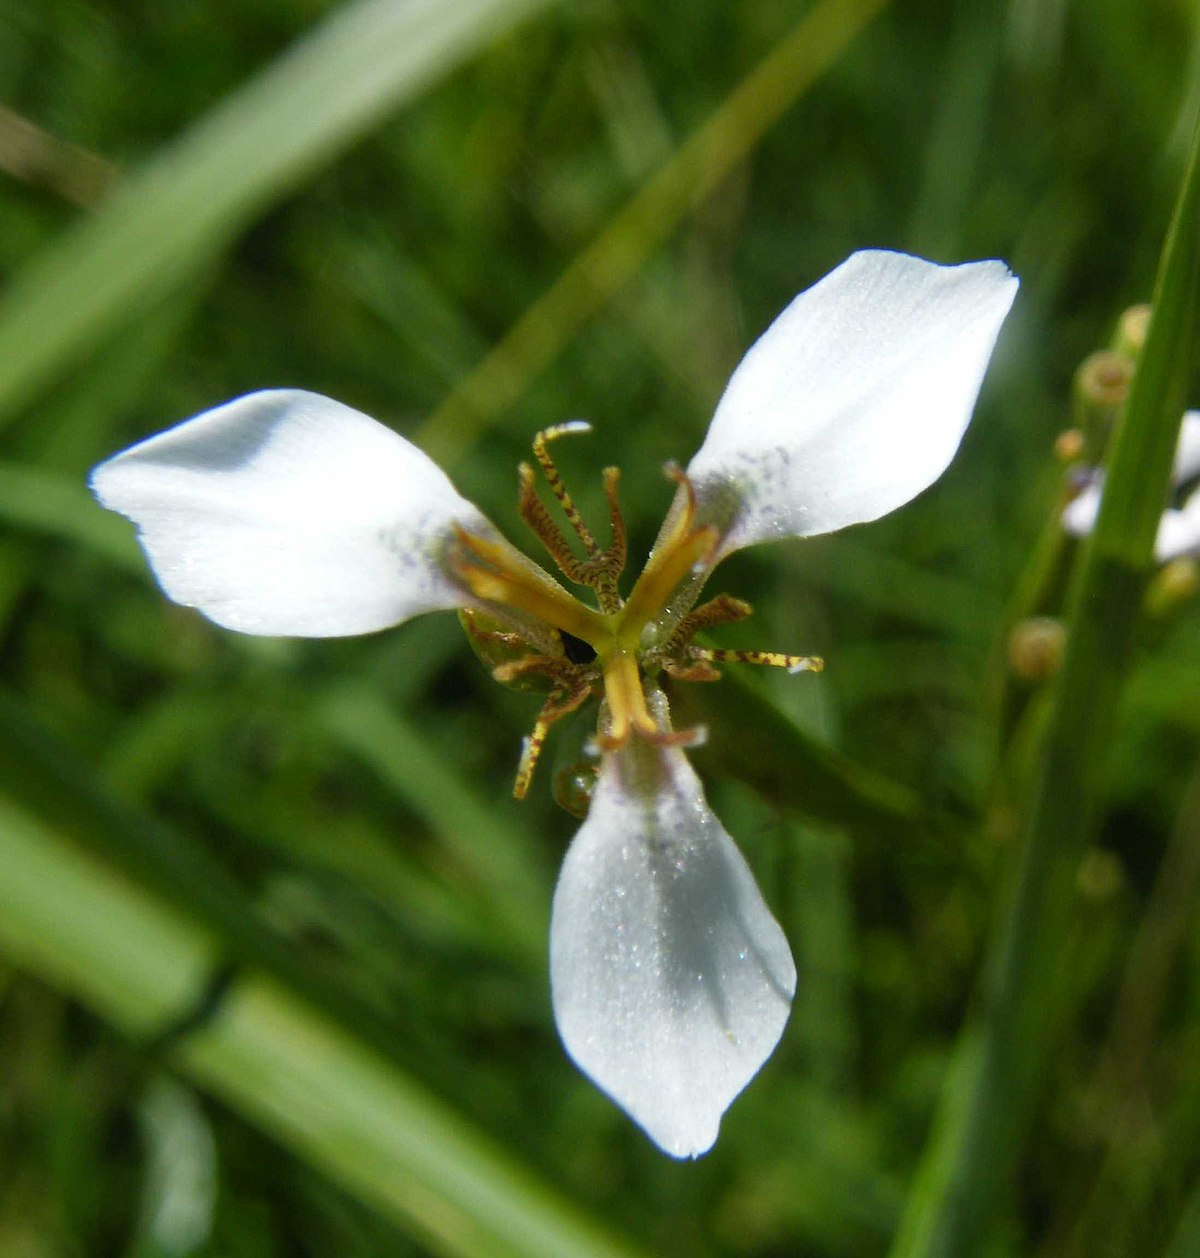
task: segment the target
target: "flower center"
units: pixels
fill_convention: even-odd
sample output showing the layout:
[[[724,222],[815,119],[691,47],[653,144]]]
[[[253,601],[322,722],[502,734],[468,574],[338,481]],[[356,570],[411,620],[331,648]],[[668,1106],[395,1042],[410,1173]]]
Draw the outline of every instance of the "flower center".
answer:
[[[534,468],[526,462],[519,467],[519,512],[567,580],[592,590],[598,607],[589,607],[504,539],[481,537],[456,527],[458,546],[450,560],[458,576],[483,607],[463,611],[462,621],[474,646],[497,680],[522,687],[540,683],[550,691],[522,753],[513,795],[524,798],[549,728],[602,690],[607,708],[595,741],[603,750],[618,750],[632,735],[659,745],[688,745],[703,740],[703,729],[675,731],[651,714],[645,685],[663,671],[679,680],[710,681],[720,677],[713,662],[754,662],[817,672],[823,665],[817,658],[772,653],[709,650],[692,644],[696,632],[750,615],[749,604],[722,595],[692,610],[720,542],[719,531],[711,525],[698,526],[696,496],[687,474],[672,464],[664,471],[680,487],[668,518],[642,572],[625,600],[618,587],[627,560],[626,531],[618,500],[619,470],[610,466],[601,473],[610,517],[611,542],[602,548],[579,513],[550,454],[549,443],[564,435],[590,431],[588,423],[574,421],[543,430],[533,439],[534,458],[585,556],[580,559],[537,491]]]

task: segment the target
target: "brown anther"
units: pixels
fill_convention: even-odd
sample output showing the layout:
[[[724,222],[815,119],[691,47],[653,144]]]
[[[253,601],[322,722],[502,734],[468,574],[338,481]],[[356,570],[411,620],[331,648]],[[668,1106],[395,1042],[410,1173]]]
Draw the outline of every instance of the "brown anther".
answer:
[[[536,491],[534,470],[529,463],[521,463],[518,468],[519,478],[519,490],[518,509],[520,515],[549,553],[560,570],[571,580],[582,585],[587,583],[584,577],[585,564],[574,556],[566,539]]]
[[[704,683],[720,681],[721,673],[709,663],[701,660],[686,664],[669,659],[663,662],[663,670],[672,678],[679,681]]]
[[[579,708],[591,696],[592,682],[581,678],[571,688],[556,688],[546,700],[531,732],[524,741],[513,789],[513,797],[517,800],[524,799],[531,783],[548,732],[555,723]]]
[[[460,614],[468,623],[465,627],[470,638],[479,643],[493,644],[518,649],[528,649],[531,644],[525,636],[519,633],[503,630],[484,629],[479,627],[475,610],[471,608],[462,608]]]
[[[713,663],[744,663],[784,668],[793,673],[804,672],[821,672],[825,666],[822,658],[765,651],[699,648],[694,646],[689,648],[688,653],[691,658],[699,661]]]
[[[594,538],[588,529],[564,484],[548,449],[548,442],[564,435],[591,430],[590,426],[580,421],[552,426],[538,433],[533,440],[533,451],[549,486],[570,524],[590,557],[598,556],[601,552]]]
[[[564,657],[539,654],[531,654],[516,660],[503,662],[493,669],[492,675],[495,680],[503,684],[509,684],[521,677],[532,675],[542,675],[564,685],[573,686],[581,679],[584,670]]]
[[[533,451],[549,486],[573,530],[588,554],[582,561],[574,555],[567,540],[536,492],[533,469],[527,464],[520,464],[519,510],[522,517],[548,550],[558,567],[568,579],[595,591],[602,610],[606,613],[617,612],[622,605],[617,583],[626,561],[626,541],[624,523],[617,498],[619,472],[613,467],[604,470],[604,489],[609,508],[613,536],[609,547],[602,550],[588,528],[569,493],[548,450],[548,442],[566,434],[590,430],[581,420],[544,429],[533,440]]]
[[[623,572],[627,559],[627,539],[623,515],[620,508],[618,496],[620,469],[614,466],[605,468],[602,473],[604,492],[609,508],[612,539],[605,554],[608,564],[617,577]]]
[[[682,618],[663,648],[663,654],[668,657],[679,654],[686,647],[697,632],[724,624],[733,623],[748,618],[754,609],[746,602],[728,595],[720,595],[705,602]]]

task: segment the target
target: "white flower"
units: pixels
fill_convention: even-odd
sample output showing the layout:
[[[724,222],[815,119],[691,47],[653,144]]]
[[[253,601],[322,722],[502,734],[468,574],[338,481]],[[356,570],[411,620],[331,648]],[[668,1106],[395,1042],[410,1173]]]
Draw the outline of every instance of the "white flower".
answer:
[[[1161,518],[1155,544],[1155,559],[1162,564],[1190,555],[1200,555],[1200,488],[1195,483],[1200,474],[1200,411],[1189,411],[1184,414],[1176,449],[1171,481],[1173,495],[1182,495],[1182,501],[1165,509]],[[1062,517],[1063,527],[1073,536],[1082,537],[1090,534],[1095,526],[1103,491],[1103,473],[1095,473],[1082,491],[1064,509]]]
[[[807,536],[876,518],[909,500],[939,477],[957,449],[1017,282],[999,261],[942,267],[900,253],[859,252],[789,305],[734,372],[703,445],[685,472],[669,469],[680,488],[645,569],[627,595],[617,588],[626,555],[615,468],[604,472],[614,539],[602,549],[579,518],[549,456],[547,442],[586,425],[565,425],[538,435],[534,453],[588,557],[579,561],[538,498],[530,467],[522,467],[521,511],[567,578],[592,590],[597,607],[583,602],[507,543],[425,455],[393,432],[335,401],[293,389],[257,392],[191,419],[102,463],[90,482],[100,502],[132,519],[165,594],[227,627],[249,633],[323,636],[369,632],[426,611],[456,608],[500,681],[542,678],[549,694],[524,753],[516,793],[523,795],[548,727],[596,693],[605,697],[596,741],[603,754],[589,812],[567,855],[554,898],[549,958],[555,1015],[565,1046],[578,1065],[674,1157],[697,1157],[714,1143],[722,1113],[774,1050],[788,1015],[797,977],[788,945],[737,849],[710,808],[683,750],[699,732],[673,732],[657,676],[707,680],[729,659],[819,668],[805,656],[702,650],[690,641],[697,630],[749,615],[749,607],[725,595],[695,607],[702,584],[721,557],[753,542]]]

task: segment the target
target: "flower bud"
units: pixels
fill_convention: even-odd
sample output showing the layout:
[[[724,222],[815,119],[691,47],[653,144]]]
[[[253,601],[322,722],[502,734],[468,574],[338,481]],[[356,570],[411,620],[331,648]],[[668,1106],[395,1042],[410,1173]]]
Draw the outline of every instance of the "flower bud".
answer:
[[[1145,599],[1145,611],[1148,616],[1157,618],[1170,614],[1194,597],[1200,587],[1200,570],[1195,559],[1189,556],[1182,556],[1169,561],[1157,572],[1147,588]]]
[[[1016,677],[1031,685],[1041,685],[1053,678],[1060,668],[1065,647],[1066,631],[1061,621],[1050,617],[1032,617],[1017,623],[1010,632],[1008,643],[1008,660],[1010,669]]]
[[[1136,361],[1144,344],[1152,308],[1147,304],[1137,304],[1124,311],[1119,320],[1114,335],[1112,347],[1117,353]]]
[[[1074,425],[1083,435],[1083,453],[1089,463],[1101,464],[1116,419],[1127,397],[1134,370],[1134,360],[1111,350],[1099,350],[1088,356],[1077,369],[1073,384]]]
[[[1064,464],[1070,464],[1075,462],[1082,456],[1084,449],[1084,436],[1079,428],[1070,428],[1061,432],[1055,440],[1053,449],[1056,459]]]

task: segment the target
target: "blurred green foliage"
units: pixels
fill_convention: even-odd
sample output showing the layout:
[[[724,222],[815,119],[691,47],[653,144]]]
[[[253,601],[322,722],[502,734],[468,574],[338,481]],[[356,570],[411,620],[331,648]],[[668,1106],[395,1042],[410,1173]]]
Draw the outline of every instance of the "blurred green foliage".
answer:
[[[492,407],[463,382],[698,131],[814,11],[805,3],[585,0],[544,8],[273,193],[244,224],[232,219],[163,284],[140,287],[10,415],[0,451],[0,815],[34,860],[61,839],[130,887],[197,924],[196,964],[221,959],[186,1028],[120,1003],[98,1018],[41,938],[0,958],[0,1253],[9,1256],[479,1253],[422,1200],[398,1206],[383,1188],[219,1086],[206,1092],[205,1023],[241,972],[269,973],[429,1097],[434,1150],[443,1109],[479,1132],[479,1183],[508,1184],[525,1214],[664,1254],[883,1254],[894,1237],[1017,854],[1017,816],[1039,762],[1040,694],[999,757],[999,692],[1010,611],[1061,490],[1052,441],[1070,420],[1070,378],[1129,302],[1147,299],[1200,92],[1200,19],[1189,0],[827,2],[817,10],[827,63],[770,81],[774,121],[759,138],[743,114],[693,173],[705,194],[641,236],[629,283],[568,289],[562,325]],[[696,1165],[669,1162],[570,1066],[551,1023],[543,943],[555,870],[577,822],[553,806],[543,776],[522,806],[507,797],[536,701],[493,685],[447,615],[367,638],[313,643],[240,639],[161,599],[124,525],[90,503],[85,471],[112,450],[237,393],[282,383],[326,392],[416,436],[436,412],[436,445],[460,489],[516,537],[515,468],[539,426],[586,416],[597,433],[556,450],[584,512],[602,512],[598,467],[618,461],[634,551],[648,547],[671,495],[661,465],[695,450],[724,381],[746,346],[793,294],[861,246],[905,248],[944,261],[1001,256],[1024,280],[969,435],[947,477],[899,514],[851,533],[734,558],[718,583],[758,609],[720,642],[823,654],[821,677],[758,677],[721,687],[710,722],[768,730],[755,775],[710,756],[709,798],[750,859],[797,952],[800,992],[782,1047],[728,1115],[715,1151]],[[996,1254],[1155,1254],[1200,1233],[1200,930],[1200,606],[1193,602],[1143,628],[1108,765],[1099,837],[1080,863],[1073,940],[1050,979],[1068,1029],[1053,1042],[1026,1151],[989,1245]],[[13,283],[0,315],[19,331],[31,275],[48,275],[73,231],[105,214],[107,194],[343,6],[323,0],[8,0],[0,15],[0,266]],[[15,907],[44,903],[85,940],[105,899],[36,880],[0,865]],[[338,79],[292,104],[299,120],[331,107]]]

